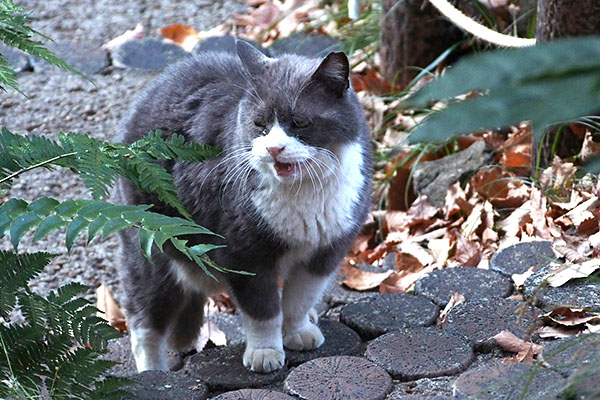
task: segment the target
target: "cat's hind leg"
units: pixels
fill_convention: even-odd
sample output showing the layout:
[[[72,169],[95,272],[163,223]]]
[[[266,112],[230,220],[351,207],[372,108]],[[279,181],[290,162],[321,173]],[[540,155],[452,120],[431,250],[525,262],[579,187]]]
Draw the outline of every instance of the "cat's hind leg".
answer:
[[[169,329],[168,343],[170,349],[180,352],[186,351],[194,346],[199,334],[203,321],[203,317],[204,305],[206,301],[206,296],[199,292],[186,294],[184,303],[180,308],[178,314]]]
[[[125,294],[124,309],[127,319],[131,338],[132,352],[135,359],[138,372],[149,370],[169,370],[166,352],[170,329],[178,315],[178,311],[184,303],[184,291],[170,273],[168,259],[162,254],[153,254],[154,264],[150,264],[140,252],[138,243],[123,235],[122,246],[123,251],[121,276]]]

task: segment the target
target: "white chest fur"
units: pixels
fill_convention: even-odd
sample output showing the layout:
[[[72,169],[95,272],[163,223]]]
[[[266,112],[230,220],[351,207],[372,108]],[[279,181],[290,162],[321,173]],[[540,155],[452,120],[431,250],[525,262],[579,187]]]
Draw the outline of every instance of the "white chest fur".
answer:
[[[329,166],[335,173],[321,179],[313,178],[314,183],[306,180],[300,185],[284,185],[275,180],[264,179],[262,186],[254,195],[252,200],[257,210],[271,229],[292,246],[297,247],[311,247],[315,248],[326,245],[341,236],[357,223],[353,217],[353,208],[359,200],[361,187],[364,183],[364,177],[361,172],[363,158],[361,146],[357,143],[342,145],[338,153],[339,162]]]

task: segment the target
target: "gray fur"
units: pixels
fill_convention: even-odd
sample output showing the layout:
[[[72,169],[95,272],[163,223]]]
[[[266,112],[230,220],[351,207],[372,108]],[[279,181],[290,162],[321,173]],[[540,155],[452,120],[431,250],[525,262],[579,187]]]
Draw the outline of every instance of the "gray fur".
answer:
[[[218,275],[220,281],[224,282],[243,312],[256,320],[266,320],[280,313],[277,263],[290,247],[271,230],[249,201],[259,182],[256,171],[249,171],[241,185],[224,185],[223,180],[235,165],[219,162],[241,146],[247,144],[262,131],[253,122],[258,118],[271,126],[276,115],[279,123],[288,134],[295,136],[308,145],[328,148],[341,143],[361,142],[363,150],[365,183],[353,212],[354,225],[346,232],[340,232],[336,240],[321,248],[316,249],[305,265],[312,274],[329,275],[335,270],[359,231],[369,209],[371,167],[369,133],[360,104],[348,83],[348,61],[343,53],[331,53],[324,61],[293,55],[285,55],[277,59],[268,59],[250,46],[238,45],[237,54],[203,53],[190,57],[168,69],[149,86],[135,103],[123,124],[123,142],[130,143],[143,137],[151,130],[161,129],[165,135],[176,132],[184,135],[187,140],[213,145],[224,150],[218,158],[201,164],[184,162],[162,164],[173,174],[182,201],[198,223],[224,236],[224,240],[208,237],[191,237],[189,242],[227,244],[226,248],[216,250],[210,253],[211,258],[224,267],[254,272],[254,277],[232,274]],[[177,251],[153,252],[155,264],[151,264],[141,255],[135,231],[122,231],[122,278],[126,294],[125,309],[131,324],[150,328],[169,335],[171,344],[180,348],[189,344],[196,335],[200,326],[204,294],[189,292],[177,282],[170,270],[170,259],[178,259],[181,268],[199,268],[178,257]],[[141,192],[125,181],[120,181],[116,194],[116,200],[129,204],[155,204],[154,211],[175,215],[175,211],[161,203],[154,197]],[[294,124],[294,118],[310,121],[311,129],[299,129]]]

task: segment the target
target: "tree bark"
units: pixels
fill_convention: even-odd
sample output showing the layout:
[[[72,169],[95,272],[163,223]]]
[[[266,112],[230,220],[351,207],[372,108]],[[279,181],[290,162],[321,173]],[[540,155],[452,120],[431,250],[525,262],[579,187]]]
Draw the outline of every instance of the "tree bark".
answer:
[[[406,86],[419,72],[418,68],[426,67],[444,51],[463,37],[463,33],[450,22],[440,15],[434,7],[425,0],[383,0],[382,9],[381,42],[382,72],[387,81],[399,88]]]
[[[538,18],[536,28],[536,39],[540,42],[552,41],[557,39],[574,36],[582,36],[600,34],[600,1],[596,0],[538,0]],[[569,126],[565,126],[557,139],[557,129],[550,129],[543,138],[535,138],[533,143],[532,162],[532,174],[537,176],[537,165],[542,168],[549,164],[554,154],[552,150],[556,140],[556,154],[562,158],[574,156],[580,152],[583,142],[583,138],[574,134]],[[540,150],[538,160],[538,149]]]
[[[600,2],[597,0],[538,0],[538,19],[536,29],[536,36],[537,40],[543,42],[566,37],[591,35],[600,33]]]

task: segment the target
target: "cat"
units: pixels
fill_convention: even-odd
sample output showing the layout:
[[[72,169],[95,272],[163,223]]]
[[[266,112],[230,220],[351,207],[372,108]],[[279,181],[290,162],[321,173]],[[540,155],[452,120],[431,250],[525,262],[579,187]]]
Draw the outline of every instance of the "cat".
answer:
[[[179,256],[176,251],[153,252],[153,265],[142,256],[135,230],[127,230],[120,233],[122,253],[121,278],[125,293],[124,307],[130,328],[132,349],[138,371],[167,369],[166,346],[179,350],[191,345],[201,327],[205,297],[224,290],[231,294],[242,316],[246,339],[243,364],[252,371],[266,373],[282,368],[285,360],[284,346],[294,350],[310,350],[323,345],[324,336],[309,315],[362,226],[369,210],[372,172],[370,134],[361,106],[349,83],[349,64],[345,53],[333,52],[320,60],[291,54],[271,59],[243,41],[237,41],[234,53],[202,53],[189,57],[164,71],[137,99],[122,125],[123,142],[130,143],[159,128],[166,135],[177,131],[191,141],[212,145],[223,151],[217,158],[203,163],[167,162],[162,164],[172,173],[182,201],[197,223],[223,235],[224,239],[208,236],[191,238],[190,244],[209,243],[227,245],[210,252],[210,258],[223,267],[255,273],[251,276],[229,273],[217,273],[218,282],[204,274],[198,266]],[[139,191],[122,179],[117,185],[115,199],[122,204],[154,204],[153,211],[177,215],[154,197]],[[281,293],[277,281],[285,279]]]

